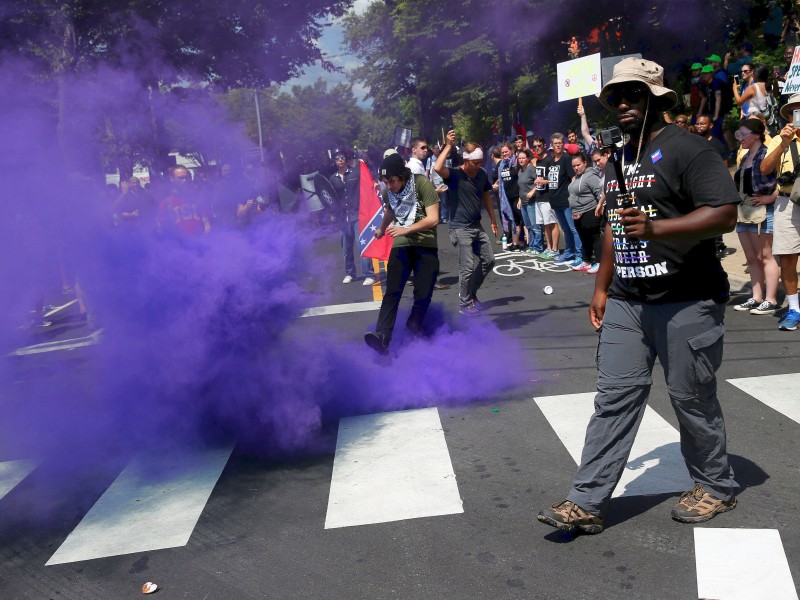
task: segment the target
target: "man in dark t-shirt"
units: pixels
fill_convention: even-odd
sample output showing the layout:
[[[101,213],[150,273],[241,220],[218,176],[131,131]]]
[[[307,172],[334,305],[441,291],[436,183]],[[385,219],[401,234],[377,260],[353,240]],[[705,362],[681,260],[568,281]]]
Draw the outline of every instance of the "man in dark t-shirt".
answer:
[[[497,238],[498,230],[490,191],[491,187],[487,173],[480,167],[484,159],[482,149],[472,141],[464,146],[463,163],[460,167],[450,168],[446,167],[446,159],[455,143],[455,131],[451,130],[446,137],[446,143],[433,169],[444,179],[449,189],[448,206],[449,236],[452,244],[458,249],[459,261],[459,286],[460,314],[468,316],[478,316],[482,307],[476,295],[486,276],[494,264],[494,255],[490,241],[481,224],[481,203],[490,215],[492,232]]]
[[[546,186],[541,193],[542,197],[548,201],[564,234],[564,250],[562,254],[554,259],[554,263],[559,264],[567,263],[572,267],[582,266],[582,246],[569,204],[569,197],[568,186],[575,174],[572,168],[570,156],[564,152],[564,136],[560,133],[555,133],[551,136],[552,154],[539,161],[537,165],[545,168],[546,177],[536,180],[539,185]]]
[[[359,234],[358,216],[360,201],[360,164],[349,165],[349,159],[352,155],[351,150],[337,150],[333,156],[337,171],[328,179],[337,195],[335,202],[335,208],[340,229],[345,271],[345,276],[342,283],[347,284],[352,282],[356,276],[356,252],[353,248],[358,246]],[[361,257],[361,271],[365,278],[361,285],[370,286],[375,283],[375,276],[373,264],[371,259]]]
[[[726,145],[711,134],[712,124],[712,120],[710,116],[706,115],[698,115],[696,122],[696,126],[697,134],[699,135],[709,143],[714,151],[723,159],[725,166],[728,166],[728,159],[730,154]]]
[[[603,513],[624,470],[650,391],[655,357],[662,365],[670,398],[680,426],[680,448],[695,487],[683,493],[670,515],[679,522],[698,523],[735,508],[734,483],[726,449],[725,425],[717,396],[716,373],[722,358],[725,304],[729,298],[729,285],[710,238],[733,230],[737,216],[738,193],[720,157],[705,140],[677,126],[664,124],[662,114],[677,103],[677,94],[663,85],[663,67],[645,59],[625,58],[615,66],[612,79],[601,89],[600,102],[616,112],[621,130],[630,135],[622,167],[629,196],[621,196],[616,164],[607,163],[605,184],[607,221],[601,262],[589,311],[591,323],[600,333],[597,355],[598,377],[595,410],[588,426],[580,464],[567,499],[539,512],[538,520],[561,530],[600,533],[604,527]]]

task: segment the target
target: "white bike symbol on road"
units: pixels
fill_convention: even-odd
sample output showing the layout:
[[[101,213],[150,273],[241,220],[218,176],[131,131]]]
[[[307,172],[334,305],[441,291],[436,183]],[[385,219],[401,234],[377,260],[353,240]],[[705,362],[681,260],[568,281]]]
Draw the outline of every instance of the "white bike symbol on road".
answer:
[[[526,270],[530,270],[542,272],[565,272],[571,270],[569,263],[557,264],[551,261],[547,261],[539,260],[535,257],[525,258],[522,260],[515,260],[516,257],[524,257],[527,255],[516,253],[503,252],[495,254],[496,261],[505,260],[509,262],[496,263],[493,269],[494,273],[501,276],[518,276],[523,274]]]

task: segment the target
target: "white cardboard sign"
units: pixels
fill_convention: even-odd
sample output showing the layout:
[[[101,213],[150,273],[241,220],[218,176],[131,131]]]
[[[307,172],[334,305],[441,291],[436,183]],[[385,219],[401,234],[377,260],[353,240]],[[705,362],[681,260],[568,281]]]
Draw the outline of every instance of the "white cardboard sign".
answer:
[[[787,95],[795,94],[800,92],[800,45],[795,47],[795,49],[790,68],[787,74],[785,84],[781,92]]]
[[[559,102],[597,94],[602,90],[601,71],[601,55],[597,53],[557,64],[558,98]]]

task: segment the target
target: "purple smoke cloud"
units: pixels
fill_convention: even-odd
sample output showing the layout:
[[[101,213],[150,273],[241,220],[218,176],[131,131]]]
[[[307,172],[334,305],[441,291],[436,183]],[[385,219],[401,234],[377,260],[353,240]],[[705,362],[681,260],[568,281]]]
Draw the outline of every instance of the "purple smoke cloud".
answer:
[[[439,326],[429,339],[404,342],[398,330],[396,357],[388,362],[376,358],[359,337],[338,330],[335,319],[300,319],[305,308],[330,301],[325,292],[310,292],[307,288],[332,289],[335,260],[309,256],[307,214],[264,215],[250,230],[218,231],[194,238],[155,233],[152,228],[114,227],[110,218],[111,198],[102,182],[97,139],[115,105],[125,111],[127,130],[151,132],[148,111],[128,104],[129,98],[141,97],[141,83],[130,73],[103,69],[104,86],[97,86],[96,75],[74,76],[69,86],[81,110],[70,117],[69,130],[79,132],[80,155],[62,161],[53,105],[41,95],[53,89],[29,77],[26,63],[7,60],[0,67],[0,148],[6,173],[12,176],[2,199],[7,218],[0,223],[0,278],[6,291],[0,298],[0,330],[4,353],[32,340],[20,329],[35,306],[60,285],[59,262],[78,277],[94,322],[103,329],[100,343],[81,351],[86,359],[17,358],[0,360],[2,406],[0,459],[74,455],[76,463],[114,461],[143,449],[175,449],[220,438],[235,439],[250,452],[271,456],[331,449],[326,427],[343,415],[479,400],[521,382],[525,369],[514,341],[488,322],[454,326],[434,306],[431,317]],[[202,134],[202,140],[238,138],[239,148],[248,142],[205,103],[188,97],[177,103],[166,100],[155,105],[162,118]],[[79,175],[69,168],[74,163],[90,166],[90,175]],[[375,313],[364,313],[364,330],[373,324]]]

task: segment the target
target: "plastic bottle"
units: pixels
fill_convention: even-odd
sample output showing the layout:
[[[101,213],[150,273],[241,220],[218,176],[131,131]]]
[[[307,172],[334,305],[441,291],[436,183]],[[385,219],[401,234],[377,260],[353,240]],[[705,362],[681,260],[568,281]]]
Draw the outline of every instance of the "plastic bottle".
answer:
[[[506,234],[505,236],[504,234],[501,239],[502,249],[504,251],[506,251],[508,247]]]

